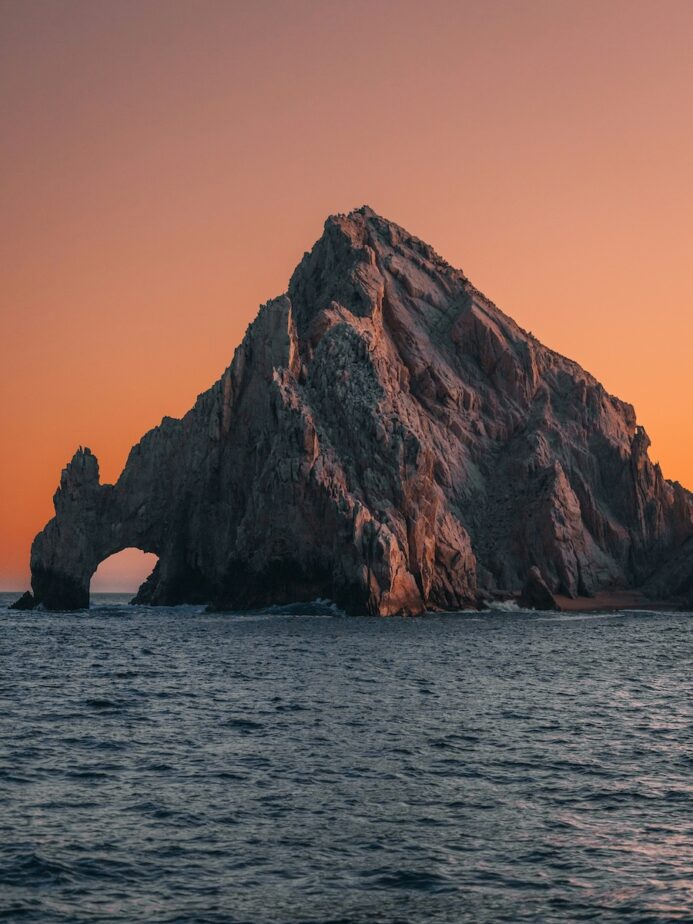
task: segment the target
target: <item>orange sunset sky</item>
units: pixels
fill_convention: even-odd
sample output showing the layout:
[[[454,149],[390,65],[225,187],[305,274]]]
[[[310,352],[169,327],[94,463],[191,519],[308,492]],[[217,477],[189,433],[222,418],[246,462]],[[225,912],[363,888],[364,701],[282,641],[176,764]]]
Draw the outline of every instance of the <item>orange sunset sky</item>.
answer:
[[[80,444],[89,445],[100,460],[103,481],[116,479],[131,445],[164,415],[180,416],[223,370],[261,302],[285,290],[293,266],[319,235],[326,215],[366,203],[429,242],[525,328],[596,375],[609,390],[634,404],[666,474],[693,488],[693,271],[693,3],[688,0],[526,0],[393,2],[346,0],[253,2],[88,0],[0,1],[2,392],[0,406],[0,588],[28,588],[29,543],[50,516],[61,469]],[[123,566],[135,587],[134,556]]]

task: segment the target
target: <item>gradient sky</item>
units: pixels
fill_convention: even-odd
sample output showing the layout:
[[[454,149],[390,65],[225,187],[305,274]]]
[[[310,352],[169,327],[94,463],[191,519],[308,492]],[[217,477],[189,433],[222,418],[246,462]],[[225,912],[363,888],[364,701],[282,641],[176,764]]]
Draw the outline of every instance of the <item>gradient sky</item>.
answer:
[[[595,374],[610,391],[634,403],[666,475],[693,487],[693,311],[693,54],[693,3],[687,0],[381,2],[374,0],[244,2],[115,0],[0,0],[0,106],[1,321],[0,588],[26,588],[30,540],[52,514],[52,498],[62,468],[79,444],[89,445],[101,462],[102,481],[116,479],[131,445],[165,414],[179,416],[222,372],[260,303],[285,290],[293,266],[319,235],[325,215],[366,204],[424,238],[524,327]]]

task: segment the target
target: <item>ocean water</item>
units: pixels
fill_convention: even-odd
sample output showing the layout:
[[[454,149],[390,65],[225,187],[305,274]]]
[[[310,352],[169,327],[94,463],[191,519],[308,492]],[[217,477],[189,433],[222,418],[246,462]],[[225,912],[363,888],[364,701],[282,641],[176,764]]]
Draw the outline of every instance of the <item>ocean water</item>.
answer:
[[[120,597],[101,598],[89,613],[58,614],[9,612],[5,595],[0,604],[0,919],[21,922],[254,922],[476,922],[661,922],[693,920],[693,617],[689,614],[546,615],[503,612],[404,619],[358,619],[327,615],[210,615],[197,608],[155,609],[128,607]]]

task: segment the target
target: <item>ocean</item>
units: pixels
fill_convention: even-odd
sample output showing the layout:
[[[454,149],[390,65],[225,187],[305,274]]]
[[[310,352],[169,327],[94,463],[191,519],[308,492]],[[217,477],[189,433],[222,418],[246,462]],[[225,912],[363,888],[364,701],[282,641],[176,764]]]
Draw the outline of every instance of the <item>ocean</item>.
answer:
[[[15,612],[5,608],[15,595],[0,598],[0,919],[21,922],[145,922],[149,924],[373,922],[665,922],[693,920],[693,616],[684,613],[538,614],[502,611],[403,619],[348,618],[329,610],[295,614],[207,614],[200,607],[150,608],[126,606],[127,596],[98,596],[91,611],[80,613]]]

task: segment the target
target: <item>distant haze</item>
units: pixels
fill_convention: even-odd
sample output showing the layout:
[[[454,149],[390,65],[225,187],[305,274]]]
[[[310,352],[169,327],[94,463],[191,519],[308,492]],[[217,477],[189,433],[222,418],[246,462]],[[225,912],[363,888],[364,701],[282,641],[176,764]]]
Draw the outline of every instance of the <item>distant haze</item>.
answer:
[[[693,341],[693,179],[692,3],[615,0],[611,2],[341,2],[120,2],[11,0],[0,5],[0,96],[4,128],[0,159],[3,225],[1,290],[3,366],[0,400],[0,587],[26,587],[31,539],[50,517],[61,470],[80,443],[97,453],[104,481],[116,479],[131,445],[166,414],[178,417],[223,370],[259,304],[282,291],[303,250],[319,236],[325,216],[366,203],[429,241],[503,309],[548,345],[577,360],[617,395],[634,403],[666,475],[693,487],[690,349]],[[127,591],[136,587],[142,556],[126,557]]]

